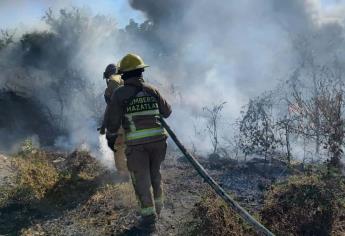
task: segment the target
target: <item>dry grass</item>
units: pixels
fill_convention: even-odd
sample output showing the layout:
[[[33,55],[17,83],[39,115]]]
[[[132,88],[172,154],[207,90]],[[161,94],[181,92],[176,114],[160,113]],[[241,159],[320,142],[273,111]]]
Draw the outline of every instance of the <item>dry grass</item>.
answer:
[[[104,235],[108,235],[113,232],[119,232],[128,226],[130,222],[127,221],[130,219],[129,215],[135,213],[135,209],[137,209],[137,204],[135,195],[132,187],[130,183],[114,185],[107,185],[102,189],[90,198],[88,202],[82,207],[80,214],[80,218],[79,222],[86,226],[91,225],[96,228]]]
[[[213,193],[209,192],[203,198],[201,202],[197,204],[195,209],[194,214],[200,221],[196,230],[194,233],[196,235],[200,235],[219,236],[224,235],[231,236],[256,235],[243,221],[238,215],[225,204],[223,200],[215,196]]]
[[[261,213],[263,219],[265,224],[278,235],[344,235],[345,217],[345,183],[343,177],[339,176],[325,176],[316,174],[307,176],[296,176],[292,177],[287,181],[273,186],[266,196],[265,205]]]
[[[34,222],[38,222],[43,218],[57,217],[61,215],[66,211],[77,208],[79,205],[83,205],[100,187],[104,176],[110,175],[99,164],[95,159],[85,152],[75,152],[69,155],[61,153],[53,153],[40,150],[33,148],[29,143],[24,146],[22,151],[15,156],[11,157],[11,163],[14,170],[14,174],[9,184],[0,185],[0,234],[4,233],[5,235],[9,233],[17,235],[22,228],[26,228]],[[48,235],[54,235],[54,229]],[[60,224],[56,229],[62,228]]]
[[[37,235],[74,235],[74,233],[78,235],[116,235],[121,232],[132,224],[135,217],[135,213],[137,206],[135,195],[132,187],[130,183],[123,184],[107,185],[98,190],[95,194],[91,196],[87,202],[74,210],[53,221],[49,221],[42,224],[38,224],[29,228],[22,230],[21,234],[26,236]],[[64,228],[60,226],[64,224]]]
[[[3,231],[24,235],[109,235],[115,232],[121,232],[127,226],[131,225],[137,209],[136,198],[131,184],[109,184],[102,186],[103,181],[109,174],[88,152],[76,151],[68,155],[47,152],[33,148],[31,142],[25,142],[22,151],[12,158],[12,165],[16,171],[13,180],[13,185],[6,185],[1,187],[0,200],[0,209],[14,209],[6,213],[1,221],[4,224],[9,223],[14,215],[18,216],[21,222],[18,226],[10,223],[9,228],[0,227]],[[34,219],[31,214],[44,215],[49,218],[49,214],[53,214],[55,219],[42,221],[38,218]],[[25,213],[28,206],[32,212]],[[32,222],[36,222],[32,227]]]
[[[7,189],[3,193],[3,202],[4,204],[7,200],[9,203],[14,201],[24,203],[34,200],[39,200],[43,198],[49,189],[50,189],[56,184],[59,179],[59,174],[55,167],[48,161],[49,159],[46,153],[41,151],[33,151],[29,154],[27,153],[18,155],[12,159],[12,165],[16,170],[16,175],[13,180],[14,184],[13,186],[2,186]],[[6,191],[6,198],[4,196]]]
[[[12,166],[16,170],[12,186],[1,186],[0,203],[0,207],[7,203],[17,202],[22,204],[26,204],[33,201],[37,201],[41,200],[49,194],[51,196],[54,194],[67,194],[64,190],[71,191],[69,187],[76,188],[81,184],[85,185],[84,181],[90,181],[90,185],[94,179],[105,171],[95,159],[86,152],[82,152],[76,151],[68,156],[65,156],[65,161],[57,165],[53,162],[56,158],[56,154],[47,152],[33,148],[28,143],[23,146],[23,151],[11,158]]]

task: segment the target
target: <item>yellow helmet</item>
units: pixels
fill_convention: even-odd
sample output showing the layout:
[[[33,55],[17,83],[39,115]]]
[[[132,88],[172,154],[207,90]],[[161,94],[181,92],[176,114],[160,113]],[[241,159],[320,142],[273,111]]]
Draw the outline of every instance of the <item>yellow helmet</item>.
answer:
[[[144,68],[149,67],[149,66],[145,64],[141,57],[135,54],[128,54],[124,57],[123,57],[119,63],[119,73],[122,73]]]

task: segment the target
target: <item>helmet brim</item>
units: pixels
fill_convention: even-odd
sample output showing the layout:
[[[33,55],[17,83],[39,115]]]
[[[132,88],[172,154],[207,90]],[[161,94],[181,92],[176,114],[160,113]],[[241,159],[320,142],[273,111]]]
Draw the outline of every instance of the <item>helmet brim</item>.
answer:
[[[128,70],[121,70],[119,69],[117,73],[118,74],[124,74],[122,73],[133,71],[139,69],[143,69],[151,66],[144,64],[142,65],[140,65],[132,69]]]

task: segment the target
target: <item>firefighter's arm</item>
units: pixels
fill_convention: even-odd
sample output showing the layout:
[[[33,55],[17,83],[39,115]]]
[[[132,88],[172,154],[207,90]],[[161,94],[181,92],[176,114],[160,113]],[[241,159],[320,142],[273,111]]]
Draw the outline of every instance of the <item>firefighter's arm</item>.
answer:
[[[106,104],[109,104],[111,99],[112,92],[110,88],[108,86],[105,90],[104,95],[104,97]]]
[[[172,112],[171,105],[162,97],[160,93],[156,90],[157,98],[159,106],[159,110],[161,114],[164,118],[168,118]]]
[[[170,104],[162,97],[158,90],[150,86],[145,86],[146,91],[155,97],[157,100],[159,107],[160,114],[161,114],[163,118],[168,118],[172,112]]]
[[[101,135],[104,135],[105,133],[107,118],[108,106],[110,102],[111,94],[108,93],[110,93],[109,88],[108,86],[105,90],[104,94],[104,98],[107,105],[104,113],[101,127],[100,127],[97,129]]]
[[[107,105],[105,110],[102,122],[102,126],[101,127],[97,129],[100,133],[102,135],[106,134],[105,133],[106,125],[108,117],[108,105]]]
[[[108,146],[114,151],[114,147],[117,136],[117,133],[121,125],[122,115],[123,111],[116,93],[113,93],[110,102],[107,107],[106,117],[105,121],[105,125],[107,130],[106,137],[108,142]]]

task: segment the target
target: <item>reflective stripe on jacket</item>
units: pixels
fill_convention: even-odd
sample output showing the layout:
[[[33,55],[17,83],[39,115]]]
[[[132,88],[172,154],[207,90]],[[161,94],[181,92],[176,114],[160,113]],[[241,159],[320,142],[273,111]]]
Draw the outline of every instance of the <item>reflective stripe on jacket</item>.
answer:
[[[124,81],[124,86],[120,87],[113,93],[110,104],[108,106],[108,111],[105,117],[106,129],[111,133],[116,133],[120,126],[122,125],[125,130],[126,136],[126,145],[135,145],[160,141],[167,138],[167,133],[162,127],[159,120],[160,115],[166,118],[171,114],[171,107],[156,89],[146,84],[141,77],[137,78],[129,78]]]
[[[160,115],[158,102],[154,95],[144,90],[140,91],[125,105],[124,110],[125,124],[127,124],[126,141],[129,142],[140,141],[144,141],[149,138],[156,137],[167,137],[167,134],[165,130],[161,125],[159,121],[159,115]]]

